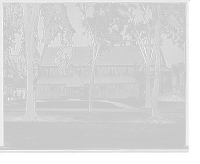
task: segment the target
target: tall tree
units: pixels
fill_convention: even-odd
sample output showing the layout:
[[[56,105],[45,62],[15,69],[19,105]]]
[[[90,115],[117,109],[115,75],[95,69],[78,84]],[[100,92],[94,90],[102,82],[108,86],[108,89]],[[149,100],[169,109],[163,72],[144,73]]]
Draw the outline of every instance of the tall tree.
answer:
[[[10,5],[10,19],[12,22],[12,26],[20,32],[23,36],[21,53],[20,53],[18,66],[19,70],[23,71],[22,74],[25,73],[24,68],[27,72],[27,87],[26,108],[26,112],[25,119],[29,121],[36,120],[38,117],[36,111],[34,107],[33,96],[33,89],[34,71],[37,67],[35,60],[39,56],[38,52],[36,48],[37,38],[37,29],[38,21],[40,14],[41,10],[41,16],[45,17],[44,18],[44,32],[42,41],[47,46],[60,32],[61,36],[61,43],[63,43],[65,38],[64,34],[72,33],[73,30],[67,17],[66,9],[65,9],[63,3],[12,3]],[[70,40],[69,35],[66,35],[66,38]]]
[[[3,59],[5,55],[11,55],[11,49],[14,49],[15,47],[15,42],[14,44],[15,36],[15,32],[17,32],[17,28],[16,30],[11,24],[10,16],[6,10],[6,8],[7,7],[3,6]]]
[[[137,8],[136,4],[119,4],[120,8],[125,12],[125,15],[120,14],[119,17],[122,24],[121,23],[122,26],[127,25],[128,25],[127,32],[125,32],[134,37],[131,38],[133,38],[137,41],[141,54],[145,62],[145,83],[146,87],[145,94],[145,106],[146,108],[150,108],[151,106],[151,94],[150,75],[150,63],[152,58],[155,45],[154,42],[152,45],[152,40],[151,42],[153,36],[152,34],[153,30],[153,26],[152,21],[147,21],[146,14],[149,4],[147,3],[143,3],[145,4],[139,4],[140,10],[142,11],[143,15],[143,22],[136,24],[135,19],[135,14],[134,10]],[[120,40],[123,42],[127,42],[122,39]],[[130,40],[131,42],[134,40]]]
[[[117,25],[117,17],[120,16],[116,9],[117,5],[118,4],[110,3],[78,3],[77,5],[79,9],[82,14],[82,25],[85,29],[85,35],[90,36],[91,40],[91,44],[93,48],[93,52],[91,58],[91,73],[90,77],[89,96],[89,109],[91,112],[92,108],[92,100],[93,96],[92,93],[92,89],[94,84],[95,68],[97,62],[98,56],[102,54],[103,51],[107,51],[108,50],[116,44],[120,42],[122,42],[122,36],[118,34],[118,28],[122,28],[121,27]]]
[[[155,9],[157,20],[155,26],[154,32],[155,38],[156,62],[155,60],[155,76],[153,89],[152,96],[152,116],[151,120],[158,122],[167,122],[169,121],[160,117],[158,104],[159,92],[160,71],[161,55],[161,49],[162,41],[161,36],[164,32],[171,39],[174,44],[178,44],[179,48],[184,48],[185,41],[185,5],[183,4],[157,4]]]
[[[131,38],[130,40],[123,39],[123,38],[122,34],[115,38],[124,43],[132,42],[132,41],[136,40],[138,44],[141,54],[145,62],[145,85],[146,90],[145,103],[145,107],[150,108],[151,106],[152,100],[150,80],[150,64],[153,54],[155,47],[154,29],[158,22],[156,18],[154,13],[152,13],[152,18],[148,19],[147,18],[147,11],[155,11],[151,9],[153,5],[150,3],[128,4],[125,3],[121,4],[122,3],[118,4],[118,5],[121,10],[125,12],[123,13],[118,12],[118,20],[116,23],[119,27],[118,33],[122,32],[126,24],[127,26],[126,33],[124,34],[128,34],[132,37]],[[167,34],[170,39],[171,37],[174,43],[178,42],[181,46],[181,44],[185,35],[184,22],[185,18],[177,15],[161,15],[163,16],[159,16],[160,23],[159,34],[163,33]],[[135,17],[137,14],[136,10],[138,6],[142,14],[143,21],[140,22],[136,24]],[[162,40],[160,38],[160,45]]]
[[[160,22],[159,18],[160,14],[160,5],[159,3],[157,4],[152,4],[152,8],[153,20],[157,22],[156,23],[154,30],[154,34],[155,50],[155,68],[154,79],[154,83],[152,91],[152,108],[151,106],[152,112],[152,118],[159,119],[160,117],[160,115],[158,109],[158,99],[160,83],[160,63],[161,59],[160,54]]]

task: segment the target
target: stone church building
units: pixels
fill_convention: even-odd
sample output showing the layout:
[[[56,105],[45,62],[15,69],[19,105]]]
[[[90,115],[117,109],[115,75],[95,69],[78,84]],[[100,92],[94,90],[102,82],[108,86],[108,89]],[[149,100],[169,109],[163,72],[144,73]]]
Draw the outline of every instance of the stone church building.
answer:
[[[112,48],[111,53],[106,50],[102,51],[97,58],[95,70],[93,92],[93,97],[106,98],[121,98],[134,97],[145,98],[145,64],[139,49],[136,45],[131,46],[117,47]],[[84,98],[89,96],[89,90],[91,69],[91,65],[89,64],[90,58],[92,51],[92,47],[73,47],[73,60],[72,58],[73,67],[69,69],[67,75],[61,75],[59,68],[54,64],[54,60],[57,54],[58,47],[45,47],[42,55],[40,64],[39,73],[40,78],[37,82],[36,87],[36,98],[60,98],[63,96],[70,99],[73,98]],[[161,52],[161,66],[160,93],[164,92],[172,88],[172,74],[171,70],[166,65],[163,54]],[[155,56],[154,54],[151,63],[151,86],[153,86],[154,66],[155,60]]]

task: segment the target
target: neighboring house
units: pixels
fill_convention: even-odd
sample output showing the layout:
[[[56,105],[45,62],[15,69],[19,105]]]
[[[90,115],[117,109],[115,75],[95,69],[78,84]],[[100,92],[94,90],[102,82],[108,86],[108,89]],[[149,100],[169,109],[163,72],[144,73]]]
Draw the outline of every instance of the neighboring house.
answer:
[[[172,78],[172,86],[174,91],[179,92],[179,95],[183,98],[185,99],[186,83],[186,76],[185,63],[181,62],[177,63],[179,64],[174,64],[171,66]]]
[[[138,74],[143,74],[144,72],[142,62],[143,64],[143,59],[139,49],[131,47],[114,47],[111,51],[107,52],[103,52],[103,54],[98,57],[97,62],[95,67],[95,71],[93,91],[93,99],[119,99],[121,100],[127,98],[142,98],[141,90],[145,88],[140,86],[141,81],[145,81],[140,79],[145,76],[138,76]],[[91,65],[90,65],[92,53],[92,47],[73,47],[72,64],[73,66],[70,68],[60,68],[56,65],[56,61],[57,53],[59,49],[54,47],[48,47],[45,52],[41,64],[40,74],[40,78],[36,85],[36,99],[88,99],[91,73]]]
[[[3,58],[3,89],[4,101],[13,101],[13,77],[17,76],[16,75],[13,71],[13,66],[9,55],[4,55]]]

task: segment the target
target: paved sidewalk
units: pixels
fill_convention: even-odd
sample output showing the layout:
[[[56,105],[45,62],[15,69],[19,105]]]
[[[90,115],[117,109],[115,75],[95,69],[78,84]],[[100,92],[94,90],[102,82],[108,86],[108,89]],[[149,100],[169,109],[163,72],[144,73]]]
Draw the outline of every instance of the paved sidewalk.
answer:
[[[185,118],[174,116],[166,113],[185,113],[185,109],[161,109],[160,111],[159,109],[160,116],[176,122],[177,123],[181,123],[185,124]],[[125,110],[132,112],[140,112],[148,114],[152,115],[151,114],[151,108],[142,108],[132,107],[128,105],[122,103],[116,102],[105,100],[97,100],[103,102],[111,103],[116,106],[123,108],[124,106]]]
[[[117,106],[121,108],[93,108],[93,112],[139,112],[149,114],[151,115],[151,108],[142,108],[132,107],[128,105],[122,103],[105,100],[93,100],[93,101],[110,103],[116,106]],[[174,116],[166,113],[185,113],[185,109],[160,109],[159,112],[160,112],[160,116],[176,122],[176,123],[185,124],[185,118]],[[88,110],[88,108],[37,108],[37,111],[49,111],[66,112],[87,112]],[[25,111],[25,108],[4,108],[4,111],[7,112],[14,112]],[[85,100],[81,100],[78,99],[74,100],[54,100],[57,101],[87,101]],[[36,100],[36,102],[47,102],[51,101],[52,102],[51,100]],[[21,104],[26,102],[20,102],[18,103],[14,103],[17,104]],[[3,105],[7,105],[9,104],[5,104]]]

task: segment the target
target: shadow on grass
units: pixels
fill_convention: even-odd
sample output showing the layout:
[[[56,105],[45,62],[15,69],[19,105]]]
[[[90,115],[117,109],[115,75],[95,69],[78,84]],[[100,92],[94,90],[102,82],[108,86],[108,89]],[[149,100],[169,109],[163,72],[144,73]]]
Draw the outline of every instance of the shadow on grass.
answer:
[[[143,113],[137,112],[125,112],[127,113],[119,112],[36,112],[39,116],[38,122],[49,122],[53,123],[60,122],[64,122],[85,123],[89,122],[102,123],[133,123],[154,124],[172,124],[176,122],[174,122],[165,118],[162,118],[158,120],[151,118],[151,115]],[[23,112],[5,112],[4,115],[4,121],[25,121],[24,117],[25,113]]]

